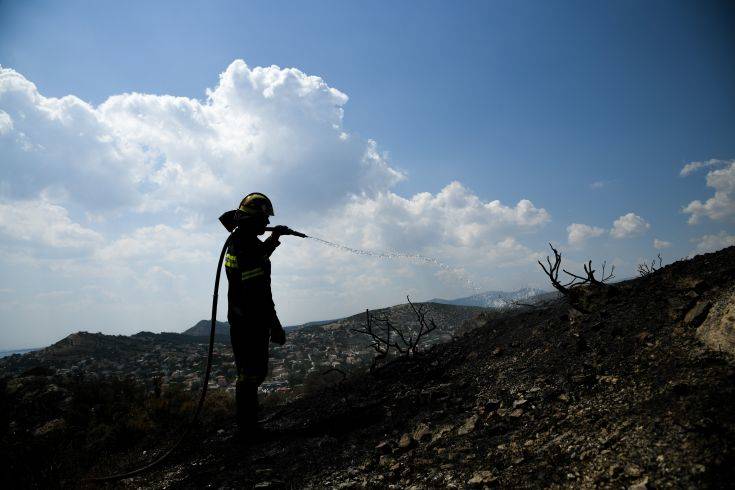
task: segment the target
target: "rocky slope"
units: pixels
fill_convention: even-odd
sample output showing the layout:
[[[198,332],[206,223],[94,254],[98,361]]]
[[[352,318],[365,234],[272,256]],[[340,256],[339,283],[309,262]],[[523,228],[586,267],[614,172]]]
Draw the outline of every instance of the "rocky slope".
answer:
[[[412,358],[399,359],[372,374],[353,378],[269,412],[266,427],[272,432],[266,441],[239,445],[232,436],[231,419],[220,426],[201,427],[165,464],[146,475],[114,483],[122,487],[187,488],[295,487],[318,488],[459,488],[470,487],[539,488],[727,488],[735,477],[735,371],[732,346],[722,339],[731,338],[735,265],[735,246],[719,252],[672,264],[648,276],[616,285],[614,290],[593,300],[588,314],[579,313],[562,300],[548,305],[478,319],[478,327],[452,343],[440,345]],[[131,452],[100,461],[90,474],[107,473],[152,457]]]

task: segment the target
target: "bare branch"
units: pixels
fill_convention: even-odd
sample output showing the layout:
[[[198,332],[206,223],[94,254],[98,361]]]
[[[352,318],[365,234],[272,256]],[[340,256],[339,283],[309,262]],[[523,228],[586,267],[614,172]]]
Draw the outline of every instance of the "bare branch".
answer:
[[[608,288],[613,287],[606,282],[614,277],[614,266],[612,266],[610,272],[606,274],[607,263],[603,261],[601,277],[598,279],[595,274],[597,271],[593,267],[591,259],[585,264],[583,264],[584,276],[569,271],[561,267],[561,254],[549,243],[555,257],[553,265],[549,256],[546,257],[548,268],[539,260],[538,263],[549,278],[553,287],[563,294],[578,309],[584,309],[580,302],[580,295],[576,293],[579,288],[588,285],[593,287],[598,290],[603,288]],[[559,280],[558,276],[560,268],[570,278],[569,282],[563,283]]]
[[[371,340],[371,345],[377,354],[373,360],[371,371],[373,371],[378,361],[386,358],[392,349],[400,355],[413,355],[420,349],[422,339],[438,327],[432,319],[427,320],[424,305],[415,305],[407,295],[408,302],[418,321],[419,326],[417,330],[410,327],[400,328],[386,315],[375,315],[366,309],[366,324],[363,329],[353,328],[351,331],[369,336]]]
[[[640,277],[646,276],[658,270],[662,267],[662,258],[659,252],[657,255],[658,260],[658,264],[656,264],[656,259],[653,259],[650,264],[646,263],[638,264],[637,269],[639,273]]]

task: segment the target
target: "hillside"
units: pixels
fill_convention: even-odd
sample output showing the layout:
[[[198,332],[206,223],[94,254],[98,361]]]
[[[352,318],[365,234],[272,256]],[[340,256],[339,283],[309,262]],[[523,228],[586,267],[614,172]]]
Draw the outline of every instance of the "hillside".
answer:
[[[218,432],[205,426],[165,465],[144,476],[118,483],[127,487],[177,488],[275,486],[361,488],[383,488],[392,483],[402,488],[486,486],[535,487],[725,488],[735,476],[733,446],[735,439],[735,370],[732,363],[732,315],[735,299],[735,246],[722,251],[673,264],[646,277],[621,283],[585,316],[570,309],[563,299],[549,306],[515,311],[481,322],[479,327],[453,342],[436,346],[424,354],[393,362],[372,375],[350,378],[319,393],[302,398],[269,415],[270,440],[246,447],[234,443],[228,423]],[[719,347],[713,350],[699,339],[719,331]],[[106,473],[115,469],[106,461],[92,472]],[[127,465],[139,458],[128,454]]]
[[[586,315],[570,307],[564,299],[516,310],[496,311],[427,304],[437,321],[466,315],[463,335],[453,340],[426,348],[424,352],[385,364],[372,373],[355,369],[345,377],[316,371],[298,398],[282,403],[267,402],[263,413],[270,438],[246,446],[233,440],[233,402],[225,390],[211,389],[201,423],[167,462],[145,474],[109,485],[121,488],[233,488],[248,487],[343,488],[532,487],[569,488],[725,488],[735,478],[733,447],[735,440],[735,334],[735,246],[722,251],[675,263],[645,277],[621,283],[603,293],[586,295]],[[143,333],[123,338],[85,334],[54,346],[38,359],[67,361],[72,347],[111,353],[130,342],[156,347],[131,361],[133,377],[122,379],[80,376],[81,368],[63,375],[51,365],[38,365],[22,375],[0,379],[0,456],[6,464],[4,481],[39,487],[88,487],[83,478],[139,467],[169,447],[190,415],[196,389],[163,389],[145,369],[160,369],[173,380],[184,365],[200,373],[202,342],[184,335]],[[289,344],[315,347],[327,357],[363,318],[364,313],[332,323],[290,333]],[[415,322],[405,304],[385,310],[397,324]],[[225,381],[231,376],[226,349],[221,345],[214,350]],[[119,368],[106,361],[100,366],[113,373]],[[170,352],[161,347],[164,338],[171,340]],[[155,395],[143,389],[152,382]],[[191,340],[175,345],[172,338]]]
[[[500,308],[510,306],[516,301],[527,302],[536,300],[540,297],[548,296],[550,292],[534,288],[523,288],[516,291],[507,292],[503,291],[489,291],[451,300],[437,298],[429,300],[429,302],[465,306],[473,306],[489,308]]]

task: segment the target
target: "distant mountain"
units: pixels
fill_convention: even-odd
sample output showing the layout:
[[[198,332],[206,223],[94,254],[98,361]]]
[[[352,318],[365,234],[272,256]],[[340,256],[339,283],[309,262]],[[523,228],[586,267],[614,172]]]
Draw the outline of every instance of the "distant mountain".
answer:
[[[452,300],[438,299],[432,299],[428,302],[466,306],[475,306],[489,308],[496,308],[508,306],[514,301],[525,301],[538,296],[547,294],[547,291],[535,288],[523,288],[516,291],[509,292],[499,291],[490,291],[477,294]]]
[[[185,335],[201,337],[210,335],[211,324],[211,320],[201,320],[190,328],[181,333]],[[216,321],[216,336],[225,336],[229,337],[229,326],[228,322],[224,322]]]

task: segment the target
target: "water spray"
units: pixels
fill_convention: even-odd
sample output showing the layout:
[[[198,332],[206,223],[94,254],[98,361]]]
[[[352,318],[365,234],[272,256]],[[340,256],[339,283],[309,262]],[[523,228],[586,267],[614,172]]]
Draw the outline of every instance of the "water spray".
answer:
[[[391,251],[380,252],[358,249],[335,243],[313,236],[306,237],[330,247],[357,255],[369,256],[377,258],[394,260],[397,259],[404,259],[412,261],[416,263],[423,263],[436,266],[454,276],[465,284],[469,288],[477,292],[481,291],[481,288],[476,285],[467,275],[462,269],[452,267],[435,258],[417,254],[413,254]]]

